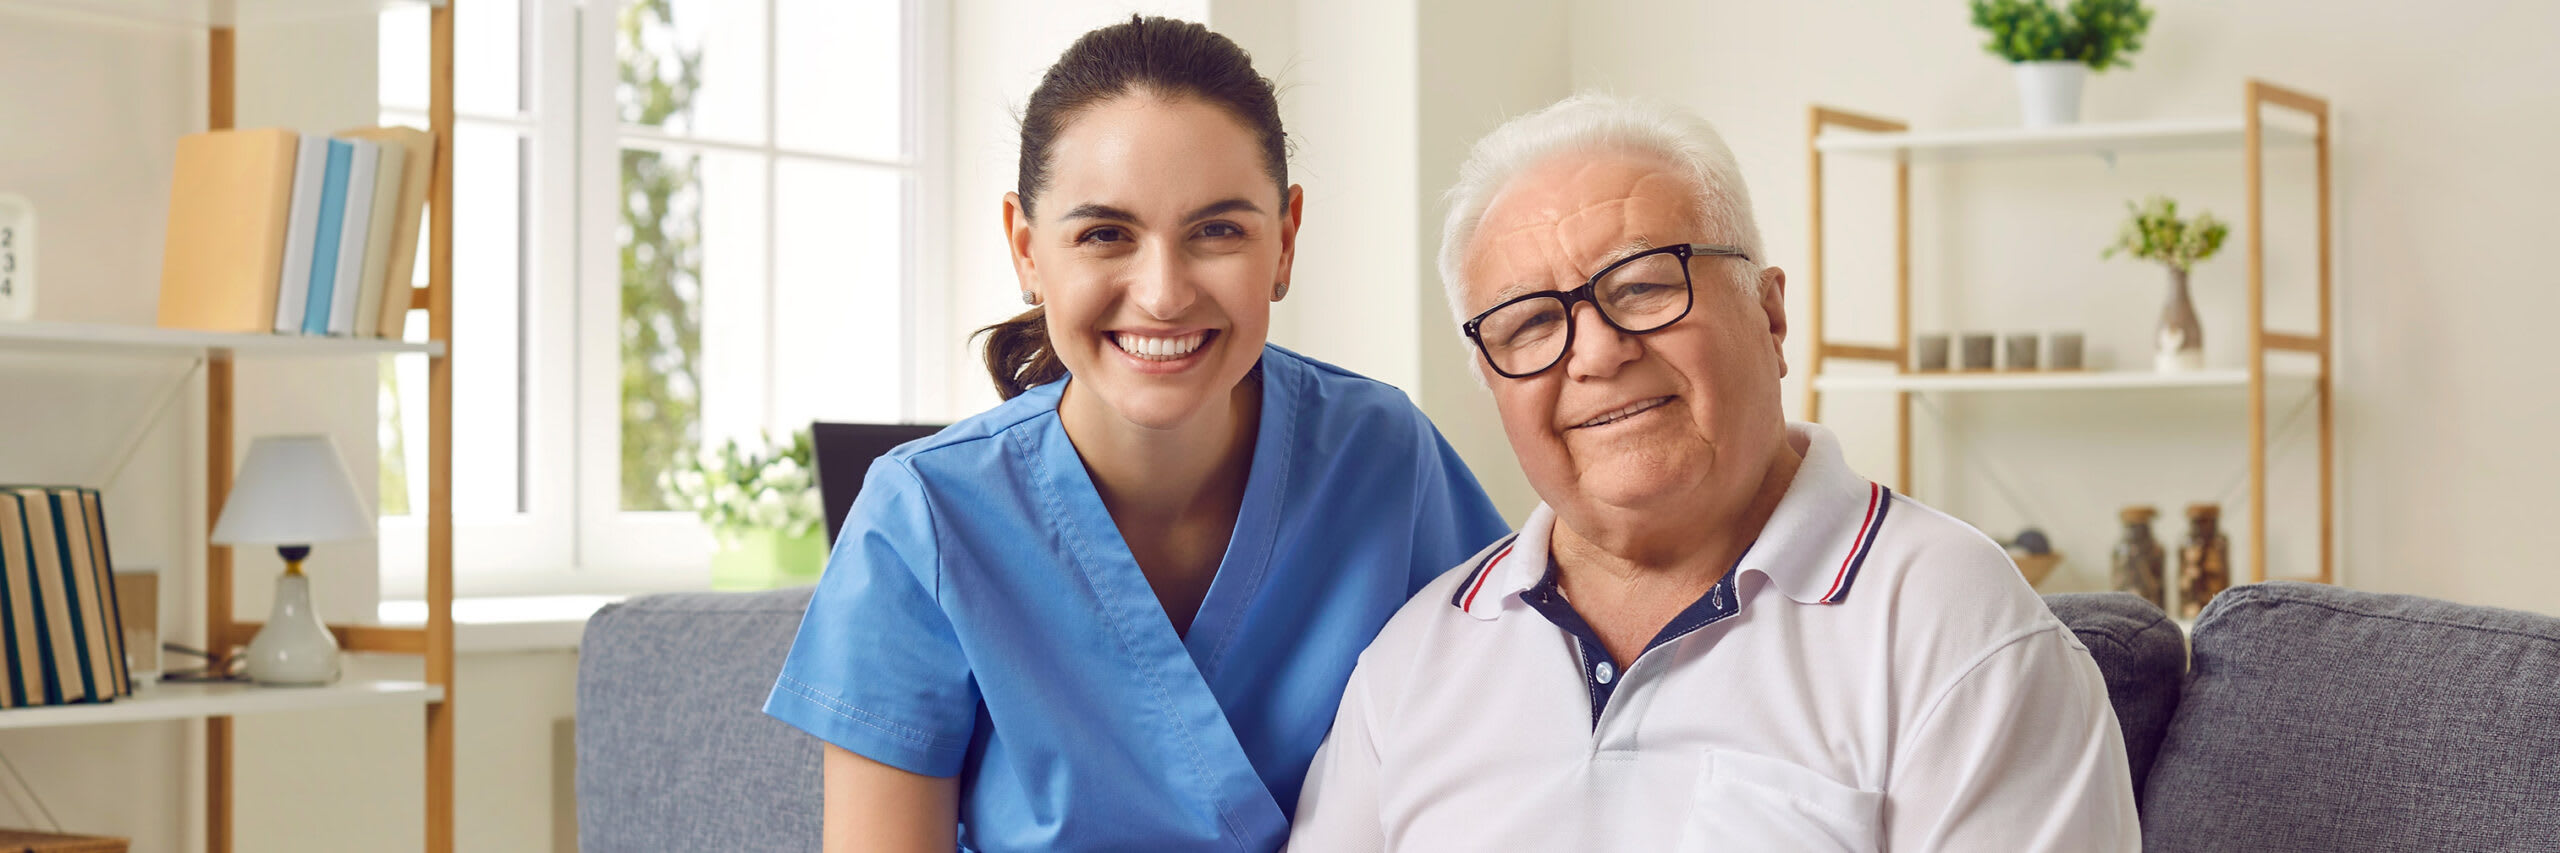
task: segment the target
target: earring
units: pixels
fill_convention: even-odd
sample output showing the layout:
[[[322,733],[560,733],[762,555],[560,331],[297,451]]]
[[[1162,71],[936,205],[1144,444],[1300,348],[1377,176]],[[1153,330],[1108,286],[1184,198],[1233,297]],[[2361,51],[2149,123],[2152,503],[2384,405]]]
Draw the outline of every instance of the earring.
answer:
[[[1038,305],[1040,302],[1040,298],[1037,293],[1029,290],[1021,290],[1020,295],[1023,303],[1027,305]]]
[[[1279,301],[1285,297],[1290,287],[1289,283],[1285,281],[1275,283],[1274,290],[1273,301]]]

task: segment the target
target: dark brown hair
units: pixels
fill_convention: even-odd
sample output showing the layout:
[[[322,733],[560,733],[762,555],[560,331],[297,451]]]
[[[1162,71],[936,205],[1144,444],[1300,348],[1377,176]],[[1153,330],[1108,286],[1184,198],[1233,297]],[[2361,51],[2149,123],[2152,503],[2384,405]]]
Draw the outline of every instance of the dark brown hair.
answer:
[[[1047,188],[1053,142],[1073,118],[1087,108],[1136,91],[1168,99],[1192,98],[1225,110],[1258,137],[1269,175],[1286,199],[1286,145],[1273,84],[1254,70],[1249,54],[1231,40],[1195,22],[1133,15],[1129,21],[1084,33],[1049,69],[1030,97],[1020,121],[1021,142],[1017,190],[1023,215],[1031,217],[1037,198]],[[978,330],[986,338],[985,361],[1000,396],[1007,399],[1066,374],[1048,343],[1044,309],[1035,307],[1009,320]]]

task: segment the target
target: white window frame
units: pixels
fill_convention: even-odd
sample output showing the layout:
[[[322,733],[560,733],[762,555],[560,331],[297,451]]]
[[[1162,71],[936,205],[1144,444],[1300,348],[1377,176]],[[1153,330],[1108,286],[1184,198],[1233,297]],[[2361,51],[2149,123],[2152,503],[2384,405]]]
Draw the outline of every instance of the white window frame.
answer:
[[[624,512],[619,509],[619,150],[627,139],[618,119],[615,24],[624,0],[524,0],[528,118],[458,115],[457,122],[502,125],[529,132],[522,350],[525,512],[499,522],[456,515],[455,568],[459,592],[468,595],[523,595],[699,589],[707,582],[712,539],[691,512]],[[944,410],[947,395],[950,295],[943,286],[947,241],[949,11],[938,0],[901,0],[909,91],[904,107],[909,162],[893,163],[784,149],[774,146],[773,0],[739,0],[767,3],[767,130],[762,146],[653,138],[671,148],[711,148],[907,169],[904,215],[911,228],[903,244],[901,308],[906,320],[901,418]],[[423,596],[423,513],[383,519],[384,591],[387,598]],[[771,304],[773,242],[769,237],[765,300]],[[772,232],[773,195],[768,165],[766,230]],[[767,424],[778,432],[799,425]]]

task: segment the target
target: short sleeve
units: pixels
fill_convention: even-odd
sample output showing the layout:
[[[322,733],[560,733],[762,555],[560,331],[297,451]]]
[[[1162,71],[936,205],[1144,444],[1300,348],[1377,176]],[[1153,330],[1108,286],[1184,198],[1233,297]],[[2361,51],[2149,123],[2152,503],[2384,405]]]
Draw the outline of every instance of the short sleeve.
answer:
[[[2139,851],[2139,832],[2125,750],[2101,674],[2088,654],[2059,626],[2019,638],[1990,653],[1962,676],[1904,734],[1888,794],[1891,849],[1903,851]]]
[[[1417,410],[1413,413],[1423,439],[1418,442],[1415,509],[1408,593],[1414,593],[1511,530],[1469,468],[1431,422]]]
[[[956,776],[972,736],[980,695],[951,621],[938,602],[939,569],[932,517],[921,484],[902,461],[884,457],[873,464],[843,526],[764,711],[833,745],[893,767],[932,776]]]

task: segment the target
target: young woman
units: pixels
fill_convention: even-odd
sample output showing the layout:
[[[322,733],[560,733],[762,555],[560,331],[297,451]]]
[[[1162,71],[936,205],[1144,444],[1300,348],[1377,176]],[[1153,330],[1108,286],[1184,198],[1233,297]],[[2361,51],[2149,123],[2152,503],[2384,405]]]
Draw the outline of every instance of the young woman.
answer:
[[[1415,589],[1508,530],[1468,471],[1401,391],[1266,344],[1270,305],[1287,295],[1303,194],[1288,182],[1275,93],[1238,46],[1195,23],[1136,17],[1082,36],[1046,74],[1023,114],[1018,191],[1005,196],[1004,219],[1023,298],[1037,308],[989,330],[987,362],[1005,403],[885,456],[870,469],[765,710],[825,741],[825,834],[828,850],[1271,850],[1282,844],[1301,781],[1360,650]]]

